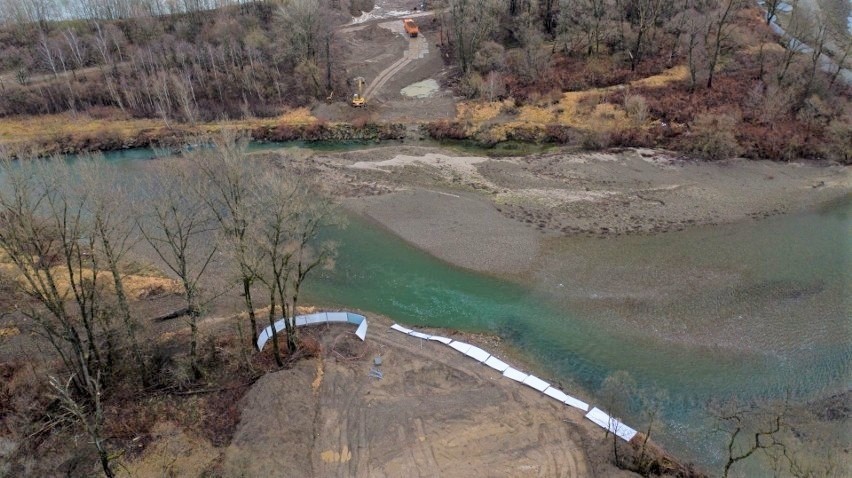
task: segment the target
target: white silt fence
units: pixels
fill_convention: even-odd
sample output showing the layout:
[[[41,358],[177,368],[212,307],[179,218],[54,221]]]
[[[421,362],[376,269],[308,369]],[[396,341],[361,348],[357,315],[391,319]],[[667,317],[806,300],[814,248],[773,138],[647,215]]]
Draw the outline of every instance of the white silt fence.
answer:
[[[362,315],[349,312],[320,312],[318,313],[296,316],[289,319],[294,326],[298,327],[323,324],[340,323],[350,323],[357,326],[355,333],[362,341],[365,340],[368,324],[366,318]],[[262,350],[266,343],[273,336],[272,326],[267,326],[259,335],[257,341],[257,346],[258,350]],[[274,323],[276,333],[285,330],[286,319],[282,318]]]
[[[566,405],[588,412],[584,417],[626,441],[630,441],[637,432],[596,407],[589,411],[590,406],[586,403],[565,393],[539,378],[516,369],[482,349],[467,343],[440,336],[433,336],[406,328],[397,324],[392,324],[391,329],[412,337],[440,342],[473,359],[501,373],[505,377],[530,387]]]

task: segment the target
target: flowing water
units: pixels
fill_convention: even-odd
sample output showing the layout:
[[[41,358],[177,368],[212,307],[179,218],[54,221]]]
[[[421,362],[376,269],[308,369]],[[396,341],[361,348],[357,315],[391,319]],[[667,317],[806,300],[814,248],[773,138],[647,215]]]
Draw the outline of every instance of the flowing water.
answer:
[[[335,270],[317,275],[306,286],[305,299],[309,302],[381,313],[409,326],[427,326],[496,333],[530,357],[545,376],[559,382],[566,391],[603,406],[596,395],[604,379],[615,371],[628,371],[645,389],[664,390],[662,443],[677,454],[707,466],[718,466],[722,444],[707,418],[706,403],[712,399],[777,399],[789,393],[798,404],[849,390],[852,373],[852,335],[849,255],[852,250],[852,201],[849,197],[821,209],[767,219],[644,237],[554,240],[531,276],[523,284],[471,272],[447,264],[411,246],[379,226],[353,216],[347,229],[330,234],[340,243]],[[155,156],[150,149],[106,154],[130,176],[147,168],[141,160]],[[306,146],[326,150],[357,149],[368,145],[354,143]],[[303,147],[307,145],[256,144],[254,150]]]
[[[521,285],[455,268],[414,248],[376,226],[354,217],[347,230],[334,235],[341,244],[336,269],[313,282],[308,292],[309,301],[379,312],[409,326],[431,326],[497,333],[539,363],[545,373],[563,382],[568,393],[586,390],[592,403],[603,379],[615,371],[626,370],[644,387],[664,390],[668,397],[662,406],[665,425],[661,440],[671,450],[707,466],[719,464],[722,436],[712,434],[705,406],[710,399],[778,399],[789,393],[797,404],[849,390],[852,359],[849,263],[852,201],[845,200],[816,211],[765,220],[648,237],[568,241],[553,248],[533,280]]]

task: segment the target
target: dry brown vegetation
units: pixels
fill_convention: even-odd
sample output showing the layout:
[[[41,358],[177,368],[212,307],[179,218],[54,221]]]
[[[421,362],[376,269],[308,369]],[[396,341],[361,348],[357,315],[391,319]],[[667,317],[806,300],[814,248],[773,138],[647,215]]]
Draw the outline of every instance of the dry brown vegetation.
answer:
[[[425,131],[437,139],[468,137],[485,144],[513,139],[577,144],[584,147],[631,146],[670,148],[710,159],[737,156],[781,160],[826,158],[846,163],[852,158],[852,119],[849,106],[852,94],[836,63],[827,62],[827,44],[850,44],[849,32],[832,30],[826,18],[800,8],[801,25],[791,33],[814,48],[805,55],[783,48],[788,39],[780,38],[768,28],[764,14],[757,6],[735,1],[687,2],[682,5],[664,1],[623,3],[594,0],[583,2],[511,2],[518,11],[491,7],[488,2],[449,1],[456,8],[490,17],[492,24],[479,38],[449,35],[447,51],[454,53],[462,75],[456,90],[475,101],[460,105],[456,121],[426,125]],[[458,24],[453,10],[448,21],[456,29],[476,29],[468,23]],[[846,56],[833,58],[845,67]]]
[[[301,284],[314,268],[327,267],[334,251],[331,245],[318,239],[321,230],[333,223],[332,205],[305,178],[250,164],[245,142],[228,134],[215,138],[215,154],[186,153],[183,159],[166,163],[138,177],[136,189],[131,193],[101,156],[82,158],[73,165],[59,157],[16,164],[3,157],[0,167],[4,182],[0,194],[0,282],[5,292],[0,298],[1,340],[17,344],[0,350],[5,389],[1,389],[4,450],[3,475],[41,475],[58,468],[71,475],[92,474],[94,462],[106,476],[115,476],[114,459],[133,450],[158,420],[169,420],[217,445],[227,443],[238,419],[236,399],[268,367],[270,354],[278,368],[317,351],[311,340],[302,345],[291,323],[283,333],[273,333],[272,352],[258,354],[253,351],[259,329],[251,296],[254,288],[266,289],[263,299],[272,301],[267,313],[269,321],[295,313]],[[226,319],[226,333],[205,341],[199,334],[198,323],[217,299],[235,286],[232,276],[241,277],[248,325],[242,315]],[[74,434],[87,437],[73,447],[60,445]],[[178,319],[182,327],[162,330],[169,319]],[[154,265],[140,264],[135,257],[150,257]],[[167,303],[167,309],[150,306],[152,300]],[[209,267],[218,267],[219,275],[210,274]],[[143,242],[151,249],[140,253]],[[45,453],[43,461],[31,459]]]

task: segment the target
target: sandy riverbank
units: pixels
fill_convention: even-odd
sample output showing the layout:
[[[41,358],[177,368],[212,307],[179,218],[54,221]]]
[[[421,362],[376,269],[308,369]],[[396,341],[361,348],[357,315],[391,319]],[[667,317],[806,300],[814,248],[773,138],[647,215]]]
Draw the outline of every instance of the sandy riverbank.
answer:
[[[440,258],[477,271],[507,275],[526,274],[541,250],[543,238],[611,236],[664,233],[701,225],[715,225],[755,219],[803,210],[850,193],[850,179],[846,165],[738,160],[704,162],[682,159],[665,152],[633,149],[616,152],[578,153],[565,150],[522,157],[498,158],[468,156],[444,149],[403,146],[317,156],[305,160],[342,194],[345,206],[378,222],[406,240]]]

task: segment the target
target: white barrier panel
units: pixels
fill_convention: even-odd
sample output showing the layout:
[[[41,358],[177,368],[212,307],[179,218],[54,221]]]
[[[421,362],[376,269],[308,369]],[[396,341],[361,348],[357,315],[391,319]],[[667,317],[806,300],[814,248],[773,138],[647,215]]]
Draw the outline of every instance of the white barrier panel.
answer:
[[[498,359],[492,355],[484,363],[486,365],[502,373],[509,368],[508,364]]]
[[[429,335],[414,331],[413,331],[407,335],[427,340],[430,339],[431,336]]]
[[[550,384],[533,375],[529,375],[523,382],[524,384],[541,392],[544,392],[550,385]]]
[[[326,323],[333,322],[347,322],[359,325],[355,333],[361,340],[365,340],[367,329],[367,318],[361,315],[347,312],[339,312],[337,313],[318,313],[293,317],[293,322],[296,327]],[[257,346],[258,350],[262,350],[266,343],[272,336],[272,326],[268,326],[258,335]],[[286,319],[282,319],[277,321],[273,324],[276,332],[280,332],[285,329]],[[332,316],[335,320],[331,321]]]
[[[430,340],[439,341],[468,356],[475,359],[500,372],[507,378],[519,382],[537,390],[569,406],[577,408],[588,413],[586,417],[603,428],[610,431],[624,440],[629,441],[635,436],[637,432],[614,418],[610,417],[604,412],[596,408],[589,412],[588,404],[567,394],[560,390],[552,387],[546,382],[535,376],[527,374],[513,368],[499,359],[490,355],[487,351],[463,342],[455,341],[439,336],[431,336]],[[390,328],[412,336],[423,336],[425,335],[395,324]]]
[[[360,324],[356,330],[355,334],[363,341],[364,341],[366,336],[367,330],[367,321],[363,320]]]
[[[608,430],[626,441],[630,441],[635,436],[637,432],[631,428],[625,425],[618,420],[610,416],[598,408],[593,408],[585,417],[603,428]]]
[[[529,375],[510,367],[503,372],[504,376],[513,380],[523,383],[528,376]]]
[[[462,353],[462,354],[466,354],[468,350],[472,347],[471,345],[466,343],[457,341],[454,341],[449,344],[449,346]]]
[[[466,355],[480,362],[484,362],[490,357],[489,353],[480,348],[475,346],[471,346],[465,354]]]
[[[348,322],[348,314],[344,312],[333,312],[329,313],[326,313],[328,323],[344,323]]]
[[[392,324],[391,329],[407,334],[411,333],[413,331],[410,329],[408,329],[397,324]]]
[[[450,339],[445,337],[439,336],[431,336],[428,340],[436,341],[440,342],[446,345],[448,345],[453,341]]]
[[[568,397],[565,393],[560,390],[553,387],[548,387],[544,392],[544,394],[549,396],[555,399],[560,402],[564,403]]]
[[[577,408],[583,411],[588,411],[590,406],[586,403],[580,400],[570,396],[567,396],[565,403],[570,406]]]

